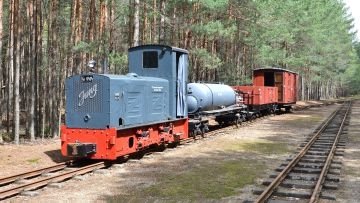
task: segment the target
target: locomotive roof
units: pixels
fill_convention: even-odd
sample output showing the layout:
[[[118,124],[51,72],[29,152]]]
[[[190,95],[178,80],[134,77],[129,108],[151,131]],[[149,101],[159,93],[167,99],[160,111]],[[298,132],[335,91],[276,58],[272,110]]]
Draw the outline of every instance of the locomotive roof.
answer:
[[[76,77],[89,76],[102,77],[106,77],[110,79],[132,79],[136,80],[136,79],[140,80],[144,80],[161,81],[169,81],[167,80],[162,78],[154,77],[145,76],[141,76],[135,73],[128,73],[125,75],[107,74],[89,73],[81,73],[83,74],[74,75],[67,77],[70,78]]]
[[[287,69],[276,67],[261,67],[263,68],[258,68],[254,69],[254,71],[261,70],[275,70],[283,72],[289,72],[295,74],[299,74],[293,71],[291,71]]]
[[[141,45],[129,48],[128,50],[129,52],[137,49],[141,49],[155,47],[162,47],[168,49],[170,49],[177,52],[180,52],[188,54],[190,53],[186,50],[181,48],[168,46],[168,45],[152,44],[148,44],[146,45]]]
[[[108,74],[97,74],[99,75],[107,77],[111,79],[121,79],[125,78],[129,79],[127,78],[140,79],[144,79],[158,81],[168,81],[165,79],[156,77],[142,76],[139,75],[135,73],[128,73],[125,75]]]

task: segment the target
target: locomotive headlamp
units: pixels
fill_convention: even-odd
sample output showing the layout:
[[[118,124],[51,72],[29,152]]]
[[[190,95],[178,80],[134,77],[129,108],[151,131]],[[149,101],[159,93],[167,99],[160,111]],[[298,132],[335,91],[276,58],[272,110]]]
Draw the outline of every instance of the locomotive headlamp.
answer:
[[[94,60],[90,60],[88,63],[88,67],[92,68],[95,67],[96,63],[96,61]]]
[[[96,61],[94,60],[90,60],[88,63],[89,71],[93,73],[95,72]]]

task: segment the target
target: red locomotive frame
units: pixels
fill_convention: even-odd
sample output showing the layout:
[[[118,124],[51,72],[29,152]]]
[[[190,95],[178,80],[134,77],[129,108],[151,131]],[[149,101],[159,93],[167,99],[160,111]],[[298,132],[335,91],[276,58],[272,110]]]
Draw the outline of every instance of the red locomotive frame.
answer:
[[[89,154],[86,158],[95,159],[115,160],[119,157],[131,154],[143,150],[152,146],[158,146],[166,144],[177,143],[181,140],[188,138],[188,119],[178,119],[180,120],[169,121],[162,123],[142,126],[137,128],[133,128],[118,130],[114,128],[102,130],[103,129],[79,129],[67,128],[66,126],[62,126],[61,131],[62,131],[61,138],[61,151],[63,155],[69,155],[68,150],[72,150],[76,150],[77,144],[96,143],[96,153]],[[72,148],[73,149],[69,149],[69,144]],[[77,155],[80,152],[76,152]]]

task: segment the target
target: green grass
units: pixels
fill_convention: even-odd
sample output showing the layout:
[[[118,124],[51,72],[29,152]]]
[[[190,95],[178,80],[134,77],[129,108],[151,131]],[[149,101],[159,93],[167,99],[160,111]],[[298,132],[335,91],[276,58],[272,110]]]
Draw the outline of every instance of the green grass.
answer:
[[[352,142],[360,142],[360,135],[359,137],[358,133],[354,133],[350,132],[348,135],[349,140]]]
[[[359,177],[360,173],[360,172],[357,167],[346,167],[345,170],[345,174],[355,177]]]
[[[221,157],[209,157],[206,159],[193,160],[194,164],[189,164],[188,168],[171,171],[166,170],[153,173],[150,175],[157,178],[154,183],[144,187],[141,186],[126,195],[120,195],[107,197],[105,201],[112,202],[142,202],[145,200],[162,200],[168,202],[186,201],[191,202],[210,200],[215,200],[239,194],[241,189],[247,185],[255,184],[255,180],[263,174],[267,168],[263,162],[253,159],[247,159],[241,157],[242,152],[246,152],[248,157],[252,157],[251,153],[262,154],[266,155],[273,154],[282,154],[290,152],[285,143],[274,142],[262,139],[243,139],[239,140],[229,140],[219,143],[218,149]],[[229,158],[223,159],[222,155]]]
[[[35,164],[39,162],[40,160],[40,158],[33,158],[35,159],[30,159],[26,160],[27,162]]]
[[[259,154],[267,154],[265,155],[274,154],[284,154],[290,152],[288,148],[285,143],[266,141],[268,140],[253,139],[255,140],[244,140],[240,142],[236,143],[228,144],[225,148],[226,150],[231,151],[242,151],[251,152]]]
[[[320,116],[314,115],[309,116],[308,115],[304,116],[299,116],[294,119],[291,120],[287,120],[283,122],[294,123],[303,123],[307,124],[308,123],[319,122],[323,120],[324,119]]]
[[[199,199],[218,199],[237,194],[239,189],[248,184],[253,184],[256,177],[257,177],[265,170],[265,166],[253,160],[240,159],[235,161],[236,160],[218,162],[215,164],[208,165],[203,165],[178,174],[173,174],[165,175],[158,180],[156,184],[144,189],[141,193],[152,197],[176,199],[186,199],[190,200]]]
[[[246,151],[251,152],[251,151],[254,152],[261,154],[284,154],[289,152],[290,151],[286,145],[282,143],[268,142],[270,143],[264,142],[260,142],[256,143],[245,143],[243,144]]]

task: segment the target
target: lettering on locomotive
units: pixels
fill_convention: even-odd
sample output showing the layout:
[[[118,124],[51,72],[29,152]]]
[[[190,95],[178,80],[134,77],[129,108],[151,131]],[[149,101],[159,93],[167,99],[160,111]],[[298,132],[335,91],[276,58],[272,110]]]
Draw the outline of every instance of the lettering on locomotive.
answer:
[[[95,97],[97,93],[97,84],[95,84],[87,90],[86,91],[84,90],[80,92],[78,96],[79,100],[78,107],[79,105],[79,107],[83,105],[85,101],[86,100],[90,98],[91,99]]]
[[[161,86],[152,86],[153,92],[162,92],[163,87]]]

